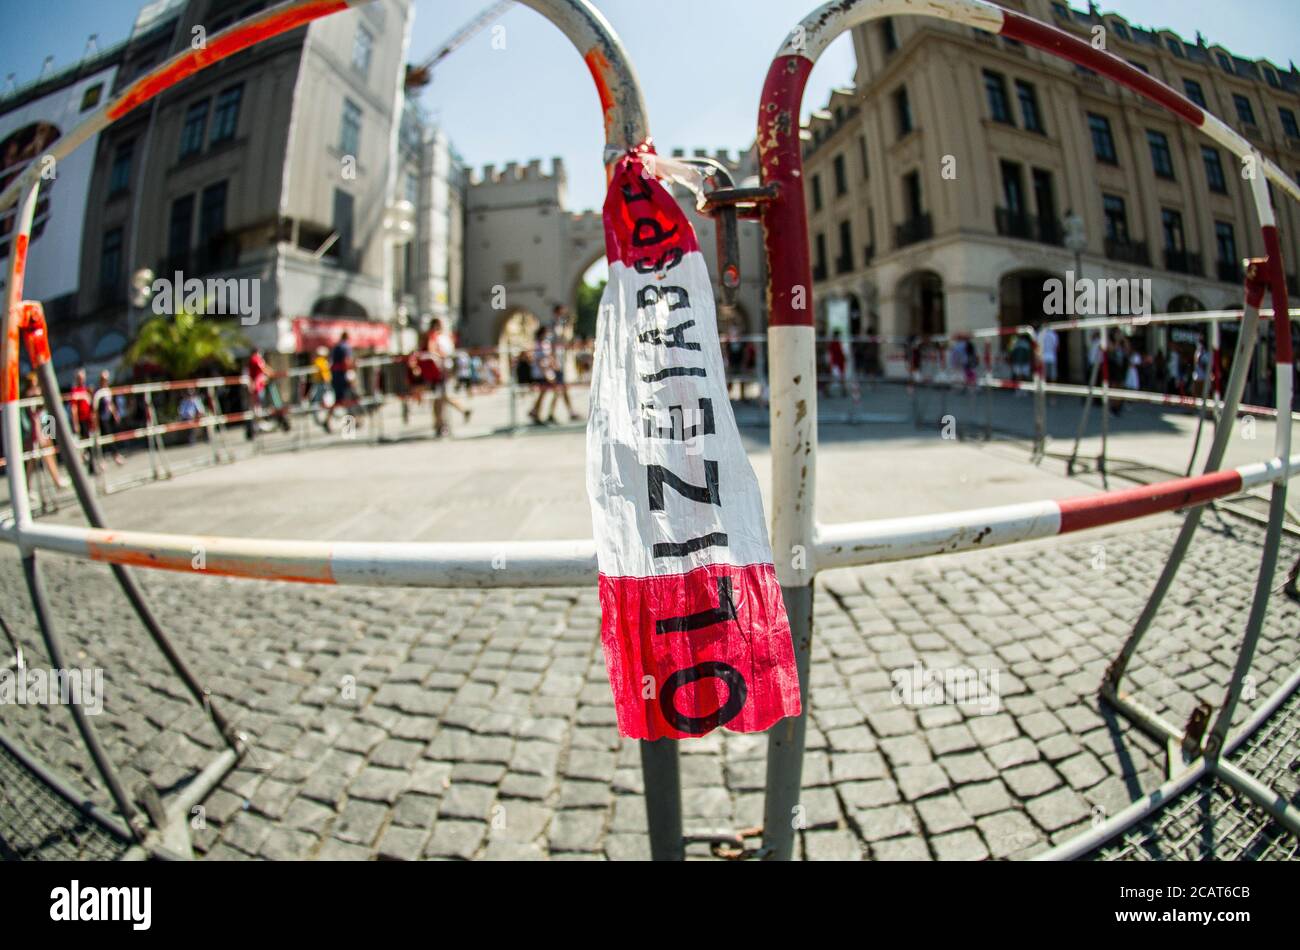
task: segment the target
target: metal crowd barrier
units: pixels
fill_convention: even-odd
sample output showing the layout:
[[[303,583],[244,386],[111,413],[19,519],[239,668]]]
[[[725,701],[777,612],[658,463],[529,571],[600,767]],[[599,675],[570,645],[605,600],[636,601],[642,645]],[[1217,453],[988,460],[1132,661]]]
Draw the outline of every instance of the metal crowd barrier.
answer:
[[[768,260],[770,399],[773,477],[772,546],[796,649],[804,712],[770,729],[762,855],[781,860],[792,858],[807,716],[815,575],[817,571],[1026,540],[1186,508],[1182,532],[1147,607],[1103,687],[1108,702],[1144,728],[1167,739],[1186,740],[1199,765],[1239,788],[1294,833],[1300,828],[1296,809],[1228,765],[1219,756],[1259,634],[1276,562],[1287,479],[1300,472],[1300,458],[1290,454],[1290,426],[1278,426],[1273,459],[1230,470],[1219,471],[1252,350],[1237,360],[1225,389],[1223,418],[1201,476],[1084,498],[881,522],[819,527],[815,519],[817,392],[812,309],[804,303],[812,284],[798,122],[804,85],[817,57],[842,31],[879,16],[922,13],[970,26],[1052,52],[1114,79],[1201,129],[1237,155],[1254,157],[1262,171],[1294,199],[1299,188],[1229,127],[1130,64],[1059,30],[982,0],[934,0],[920,10],[912,0],[838,0],[815,11],[794,30],[772,64],[760,103],[758,137],[764,185],[753,200],[764,226]],[[229,743],[229,749],[185,790],[190,798],[211,788],[241,755],[249,739],[230,728],[158,628],[126,565],[193,571],[193,544],[204,544],[207,573],[312,583],[462,587],[589,585],[596,571],[592,541],[419,544],[382,544],[252,540],[107,531],[70,439],[59,441],[91,528],[34,523],[30,513],[23,465],[7,467],[16,517],[0,528],[0,536],[18,546],[41,628],[54,665],[61,665],[62,650],[42,588],[37,553],[51,551],[109,563],[147,628]],[[1176,730],[1120,692],[1121,677],[1186,552],[1205,502],[1250,485],[1272,485],[1272,500],[1259,577],[1236,671],[1219,717],[1207,735]],[[648,140],[643,99],[621,46],[600,14],[584,0],[523,0],[556,23],[584,54],[601,96],[611,160]],[[58,159],[92,134],[194,71],[270,36],[365,0],[290,0],[212,38],[206,51],[182,53],[128,88],[52,148]],[[22,301],[23,271],[35,208],[39,169],[33,166],[0,195],[0,209],[20,202],[0,363],[6,385],[17,365],[16,341],[25,333],[33,366],[40,368],[49,410],[64,433],[68,419],[59,407],[40,306]],[[677,742],[641,742],[651,852],[656,859],[681,859],[684,850]],[[1281,330],[1286,330],[1286,288],[1270,199],[1263,174],[1251,186],[1269,257],[1249,266],[1240,350],[1253,344],[1254,320],[1266,288],[1271,288]],[[88,720],[75,705],[72,714],[115,803],[142,847],[157,848],[163,829],[175,826],[176,810],[143,818],[125,793]],[[18,443],[16,373],[13,387],[1,392],[7,451]],[[1277,373],[1277,405],[1291,406],[1291,373]],[[1277,333],[1278,368],[1291,364],[1290,333]]]

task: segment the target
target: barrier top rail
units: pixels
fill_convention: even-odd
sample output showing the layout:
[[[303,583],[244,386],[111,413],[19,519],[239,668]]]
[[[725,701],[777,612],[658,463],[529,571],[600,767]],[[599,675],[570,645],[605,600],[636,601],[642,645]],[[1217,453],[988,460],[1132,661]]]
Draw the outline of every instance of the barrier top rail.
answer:
[[[1247,282],[1263,285],[1250,293],[1262,298],[1264,284],[1273,294],[1277,368],[1292,364],[1292,350],[1286,282],[1268,180],[1294,199],[1300,200],[1300,187],[1243,136],[1181,94],[1116,55],[1096,48],[1074,35],[984,0],[837,0],[817,8],[790,32],[771,63],[760,101],[757,135],[762,183],[775,191],[774,198],[759,205],[769,269],[768,280],[773,478],[773,547],[777,552],[811,550],[815,546],[816,401],[814,317],[808,291],[813,286],[799,121],[807,80],[819,55],[843,32],[874,19],[896,15],[923,15],[959,23],[1032,46],[1090,69],[1166,109],[1263,172],[1250,178],[1250,190],[1259,218],[1267,260],[1256,275],[1248,267]],[[777,557],[778,575],[783,586],[807,586],[816,569],[805,559]],[[1275,441],[1275,459],[1290,456],[1290,426],[1278,426]],[[1291,405],[1291,372],[1276,374],[1279,406]],[[1258,308],[1261,299],[1249,299],[1247,303]]]

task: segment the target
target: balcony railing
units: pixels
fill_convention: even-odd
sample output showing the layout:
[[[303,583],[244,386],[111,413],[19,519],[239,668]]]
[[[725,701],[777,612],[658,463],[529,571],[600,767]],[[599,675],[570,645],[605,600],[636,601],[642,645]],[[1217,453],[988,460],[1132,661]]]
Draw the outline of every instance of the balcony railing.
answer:
[[[876,248],[874,244],[864,246],[863,259],[864,266],[869,266],[874,259],[876,252]]]
[[[1060,245],[1063,240],[1061,228],[1054,218],[1040,216],[998,207],[996,211],[996,222],[998,234],[1002,236],[1034,241],[1051,245]]]
[[[1201,255],[1183,251],[1177,251],[1166,249],[1164,253],[1166,270],[1198,277],[1204,276],[1204,267]]]
[[[837,276],[851,272],[853,268],[853,262],[851,256],[842,256],[836,258],[835,265],[835,269]]]
[[[900,248],[926,240],[933,236],[933,227],[932,218],[929,213],[923,213],[896,226],[895,233],[896,247]]]
[[[814,265],[812,274],[814,282],[821,282],[828,278],[828,271],[826,263],[823,261]]]
[[[1219,260],[1216,266],[1217,275],[1219,280],[1228,283],[1240,283],[1243,279],[1242,267],[1238,261],[1227,261]]]
[[[1147,243],[1143,242],[1108,238],[1105,242],[1105,255],[1111,260],[1144,266],[1150,266],[1151,260]]]

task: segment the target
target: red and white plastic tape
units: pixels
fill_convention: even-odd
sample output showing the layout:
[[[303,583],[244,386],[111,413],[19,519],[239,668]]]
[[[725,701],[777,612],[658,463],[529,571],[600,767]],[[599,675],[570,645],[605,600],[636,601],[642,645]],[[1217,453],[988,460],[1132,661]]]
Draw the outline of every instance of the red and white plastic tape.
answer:
[[[710,279],[692,227],[679,205],[653,173],[659,162],[647,147],[617,162],[603,212],[610,276],[601,301],[591,392],[592,413],[588,427],[588,483],[599,572],[603,646],[622,735],[645,739],[701,735],[723,725],[738,731],[759,731],[800,711],[799,687],[788,620],[774,568],[758,484],[742,444],[728,398]]]

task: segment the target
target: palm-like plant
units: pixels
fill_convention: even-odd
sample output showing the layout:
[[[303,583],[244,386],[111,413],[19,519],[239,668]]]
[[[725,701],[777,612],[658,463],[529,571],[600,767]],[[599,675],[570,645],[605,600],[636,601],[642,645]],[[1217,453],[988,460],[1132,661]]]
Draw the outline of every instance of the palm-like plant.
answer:
[[[243,343],[243,337],[226,321],[220,321],[194,314],[182,312],[174,316],[168,315],[154,316],[142,325],[127,352],[127,359],[133,362],[146,360],[159,366],[170,379],[176,380],[193,378],[205,367],[215,366],[227,371],[236,365],[234,349]]]

